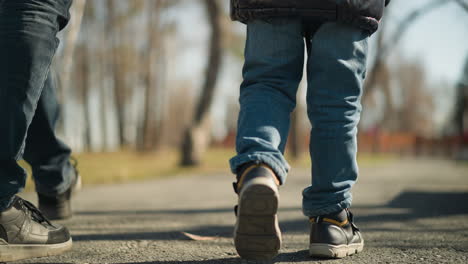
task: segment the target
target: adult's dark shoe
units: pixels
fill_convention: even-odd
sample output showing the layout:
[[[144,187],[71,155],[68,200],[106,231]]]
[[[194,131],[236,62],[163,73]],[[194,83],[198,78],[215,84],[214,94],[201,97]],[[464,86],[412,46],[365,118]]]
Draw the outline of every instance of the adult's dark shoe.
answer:
[[[62,220],[70,218],[72,215],[72,208],[71,201],[72,197],[81,187],[81,178],[77,169],[77,163],[75,160],[72,164],[73,179],[72,183],[68,190],[61,194],[54,196],[48,196],[38,193],[38,202],[40,211],[49,219],[54,220]]]
[[[234,234],[235,247],[240,257],[247,260],[268,261],[276,256],[281,246],[281,234],[278,223],[277,214],[279,198],[278,186],[279,182],[276,177],[274,172],[268,167],[262,164],[253,164],[242,169],[234,186],[236,193],[238,193],[238,205],[235,209],[237,217]]]
[[[12,206],[6,210],[0,213],[0,262],[14,261],[24,259],[57,255],[69,250],[72,246],[72,240],[68,230],[64,227],[53,224],[43,216],[43,215],[32,203],[15,196]]]
[[[361,252],[364,246],[364,241],[359,230],[353,222],[353,215],[347,208],[337,213],[310,218],[311,225],[310,242],[310,255],[314,257],[335,258],[341,258]]]

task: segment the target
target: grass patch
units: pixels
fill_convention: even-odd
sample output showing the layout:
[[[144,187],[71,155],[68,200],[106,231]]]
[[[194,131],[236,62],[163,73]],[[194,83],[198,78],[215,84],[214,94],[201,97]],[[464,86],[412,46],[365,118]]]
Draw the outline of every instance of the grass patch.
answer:
[[[216,173],[230,174],[229,163],[229,159],[235,155],[235,149],[217,148],[213,148],[207,152],[201,165],[197,167],[191,167],[185,168],[179,166],[179,154],[177,150],[170,149],[149,153],[139,153],[129,150],[122,150],[117,152],[107,153],[87,153],[77,154],[78,166],[84,184],[89,185],[96,184],[119,183],[174,176],[188,174],[204,174],[208,175]],[[396,158],[393,156],[389,155],[359,154],[359,164],[362,166],[368,166],[377,165]],[[294,160],[287,156],[287,160],[291,161],[291,166],[295,168],[309,168],[311,165],[308,153],[304,153],[300,158]],[[26,190],[32,190],[34,184],[29,176]],[[27,168],[28,175],[31,175],[29,166],[25,163],[21,161],[21,165]]]
[[[82,153],[74,155],[78,162],[78,169],[85,185],[113,183],[119,183],[142,180],[146,179],[167,177],[186,174],[197,174],[230,173],[228,160],[235,155],[234,150],[228,149],[211,149],[207,152],[201,165],[197,167],[179,167],[179,160],[180,157],[178,151],[171,149],[156,152],[144,153],[140,153],[129,150],[122,150],[117,152],[105,153]],[[33,190],[34,184],[29,176],[25,190]],[[19,163],[28,171],[28,175],[31,175],[31,170],[28,164],[23,161]]]

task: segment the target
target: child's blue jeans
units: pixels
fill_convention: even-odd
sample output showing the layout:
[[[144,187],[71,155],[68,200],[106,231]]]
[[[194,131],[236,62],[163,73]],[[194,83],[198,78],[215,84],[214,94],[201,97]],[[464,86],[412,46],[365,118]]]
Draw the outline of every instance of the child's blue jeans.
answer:
[[[307,98],[307,113],[312,126],[311,134],[310,153],[312,164],[312,184],[303,191],[303,211],[306,216],[316,216],[335,212],[350,206],[352,198],[351,189],[358,177],[358,168],[356,160],[357,148],[357,125],[360,120],[362,87],[366,72],[366,62],[368,50],[368,33],[348,25],[336,23],[323,23],[290,19],[274,19],[267,22],[261,21],[253,21],[247,24],[247,38],[245,50],[245,64],[243,70],[243,81],[240,88],[240,109],[236,147],[238,155],[230,160],[231,168],[234,174],[241,165],[252,161],[263,162],[270,166],[284,184],[290,167],[283,155],[290,125],[290,115],[296,105],[296,93],[303,74],[305,49],[307,50],[307,77],[308,81]]]

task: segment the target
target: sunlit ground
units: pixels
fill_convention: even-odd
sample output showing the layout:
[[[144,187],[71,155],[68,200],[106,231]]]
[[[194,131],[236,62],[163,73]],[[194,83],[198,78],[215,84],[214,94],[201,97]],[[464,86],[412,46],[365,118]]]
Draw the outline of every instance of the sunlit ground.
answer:
[[[163,150],[156,152],[142,154],[131,150],[122,150],[118,152],[106,153],[86,153],[74,155],[78,162],[78,168],[83,180],[83,183],[87,185],[94,184],[119,183],[149,179],[174,176],[188,174],[203,174],[210,175],[216,173],[230,174],[229,159],[235,155],[234,150],[225,148],[212,148],[205,154],[204,159],[200,166],[185,168],[179,166],[179,155],[178,151],[173,149]],[[364,154],[359,154],[359,162],[360,166],[376,166],[396,158],[396,156],[388,154]],[[297,160],[287,156],[293,168],[306,168],[310,167],[310,159],[308,153],[303,153]],[[34,184],[29,176],[26,190],[33,190]],[[24,163],[21,164],[27,168],[28,174],[31,175],[29,167]]]

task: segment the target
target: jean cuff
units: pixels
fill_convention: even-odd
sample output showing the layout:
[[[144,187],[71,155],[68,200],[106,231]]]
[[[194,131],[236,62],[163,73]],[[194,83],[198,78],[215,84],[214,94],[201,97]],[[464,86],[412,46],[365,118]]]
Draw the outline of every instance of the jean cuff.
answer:
[[[288,163],[284,164],[268,153],[258,153],[256,154],[242,154],[235,157],[230,160],[230,165],[232,173],[236,174],[238,168],[244,164],[249,162],[258,161],[266,164],[273,170],[280,181],[282,186],[286,181],[287,175],[290,167]]]
[[[307,207],[303,202],[303,214],[308,217],[313,217],[330,214],[333,213],[338,212],[351,206],[351,198],[349,198],[337,204],[315,208],[311,208]]]
[[[62,183],[58,186],[51,187],[47,186],[36,185],[36,192],[42,195],[50,197],[54,197],[60,194],[62,194],[66,192],[70,187],[71,186],[71,182],[69,183]]]
[[[36,192],[40,194],[45,196],[54,197],[60,194],[64,193],[70,188],[73,183],[75,179],[75,177],[78,177],[74,171],[74,169],[68,163],[67,173],[67,177],[63,177],[63,181],[58,184],[51,185],[46,184],[42,184],[37,180],[35,180]]]

